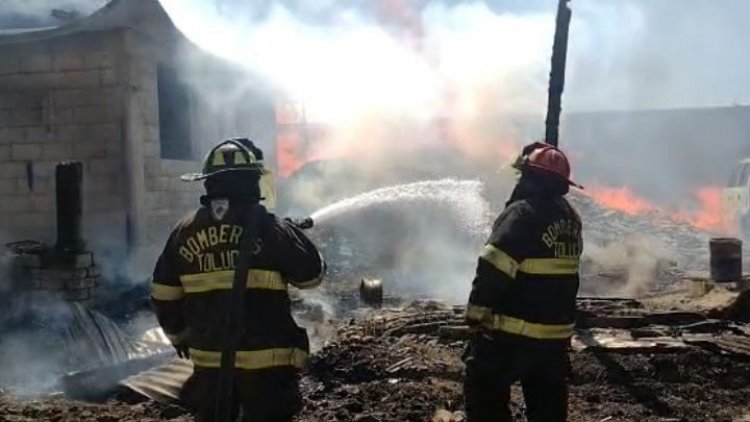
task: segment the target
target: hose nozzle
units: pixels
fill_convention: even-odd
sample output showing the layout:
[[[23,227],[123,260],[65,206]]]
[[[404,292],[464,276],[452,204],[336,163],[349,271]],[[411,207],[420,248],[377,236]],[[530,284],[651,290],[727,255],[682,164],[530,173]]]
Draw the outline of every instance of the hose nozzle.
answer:
[[[314,226],[314,222],[311,217],[297,218],[292,218],[288,217],[284,219],[291,224],[301,229],[309,229]]]

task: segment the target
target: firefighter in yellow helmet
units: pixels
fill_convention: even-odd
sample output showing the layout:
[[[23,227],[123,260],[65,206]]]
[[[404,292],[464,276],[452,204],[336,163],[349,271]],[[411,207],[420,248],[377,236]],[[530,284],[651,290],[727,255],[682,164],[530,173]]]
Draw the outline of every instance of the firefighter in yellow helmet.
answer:
[[[579,283],[579,261],[583,245],[580,217],[564,197],[571,186],[569,161],[559,149],[543,143],[535,143],[526,147],[514,167],[520,170],[521,176],[504,210],[494,223],[491,235],[479,258],[466,315],[468,323],[476,329],[465,354],[466,376],[464,389],[468,422],[513,421],[508,407],[511,384],[521,381],[529,422],[559,422],[567,419],[567,350],[573,331],[575,304]]]
[[[263,153],[250,140],[241,138],[223,141],[207,154],[202,173],[182,176],[185,181],[203,180],[206,193],[200,200],[200,206],[180,221],[173,230],[153,272],[152,297],[159,323],[181,356],[193,360],[194,372],[183,388],[182,399],[195,411],[198,422],[214,420],[221,354],[223,327],[231,300],[230,295],[246,211],[264,200],[262,179],[271,175],[262,165]],[[247,280],[243,311],[237,341],[231,405],[236,416],[241,408],[244,420],[273,421],[290,421],[301,406],[298,373],[305,365],[309,350],[309,342],[305,330],[297,326],[291,314],[287,285],[305,289],[319,286],[325,267],[319,251],[298,227],[269,213],[262,207],[257,239],[250,251],[252,258]]]

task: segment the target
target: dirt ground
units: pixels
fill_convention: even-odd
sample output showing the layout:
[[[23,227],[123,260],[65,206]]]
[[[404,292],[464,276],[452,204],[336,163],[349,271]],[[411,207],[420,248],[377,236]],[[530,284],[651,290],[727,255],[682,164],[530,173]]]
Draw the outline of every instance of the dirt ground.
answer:
[[[131,404],[114,401],[103,404],[93,404],[70,401],[57,397],[42,397],[34,399],[13,399],[6,396],[0,398],[0,421],[14,422],[49,421],[61,422],[76,421],[89,422],[174,421],[185,422],[194,420],[181,408],[150,402]]]
[[[703,351],[639,355],[580,352],[571,355],[573,372],[571,382],[570,421],[660,421],[739,421],[750,412],[750,363]],[[454,420],[461,420],[462,401],[459,358],[462,348],[450,345],[430,348],[412,341],[384,342],[367,340],[359,344],[349,345],[333,353],[328,351],[316,359],[303,382],[306,404],[299,421],[430,421],[441,408]],[[14,400],[4,396],[0,401],[0,421],[112,421],[187,421],[192,419],[180,408],[149,402],[130,404],[112,401],[105,404],[87,404],[67,401],[61,398],[42,398],[31,400]],[[414,358],[406,369],[389,372],[388,366],[401,361],[406,348]],[[514,412],[521,421],[521,391],[514,389]]]
[[[440,334],[439,326],[460,320],[458,310],[446,307],[421,305],[414,309],[398,311],[379,311],[339,323],[337,338],[314,355],[302,382],[305,404],[298,420],[303,422],[332,421],[384,422],[389,421],[463,421],[461,382],[462,372],[461,355],[465,347],[465,341]],[[669,349],[623,350],[617,352],[589,349],[570,353],[572,370],[570,396],[570,422],[613,422],[620,421],[660,422],[675,421],[750,421],[750,358],[741,354],[724,354],[692,345],[679,351]],[[182,409],[145,400],[121,399],[101,404],[91,404],[69,401],[61,397],[15,398],[0,394],[0,421],[187,421],[192,419]],[[523,420],[521,390],[514,389],[513,411],[519,421]]]

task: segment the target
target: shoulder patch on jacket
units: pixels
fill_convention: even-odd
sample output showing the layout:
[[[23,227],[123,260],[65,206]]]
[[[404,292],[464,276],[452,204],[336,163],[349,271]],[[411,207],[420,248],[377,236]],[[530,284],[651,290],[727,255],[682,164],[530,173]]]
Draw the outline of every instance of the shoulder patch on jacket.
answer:
[[[501,224],[505,221],[509,219],[516,219],[522,217],[527,217],[533,213],[533,209],[529,203],[525,200],[518,200],[505,207],[505,208],[496,219],[493,225],[493,230],[497,228]]]

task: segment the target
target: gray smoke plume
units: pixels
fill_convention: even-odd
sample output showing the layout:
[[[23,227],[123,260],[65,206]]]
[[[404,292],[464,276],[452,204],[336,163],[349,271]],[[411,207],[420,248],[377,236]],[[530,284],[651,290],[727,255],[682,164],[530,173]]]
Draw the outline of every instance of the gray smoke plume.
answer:
[[[573,19],[570,37],[569,66],[564,103],[563,146],[575,152],[575,173],[585,183],[627,187],[659,206],[682,210],[694,210],[708,206],[695,191],[707,187],[723,188],[739,158],[750,156],[750,126],[747,122],[750,108],[737,106],[750,105],[750,81],[743,70],[750,60],[743,48],[750,39],[750,30],[740,22],[750,11],[750,3],[740,0],[669,0],[573,1]],[[602,110],[626,110],[638,112],[597,114],[576,112],[594,112]],[[697,109],[701,107],[725,107],[720,109]]]
[[[750,3],[740,0],[664,0],[660,1],[638,0],[619,1],[607,0],[572,1],[574,14],[571,36],[571,71],[566,99],[572,108],[593,110],[600,109],[657,109],[683,107],[726,106],[736,104],[747,104],[750,100],[750,84],[744,71],[750,62],[743,46],[750,40],[750,30],[742,23],[750,10]]]

